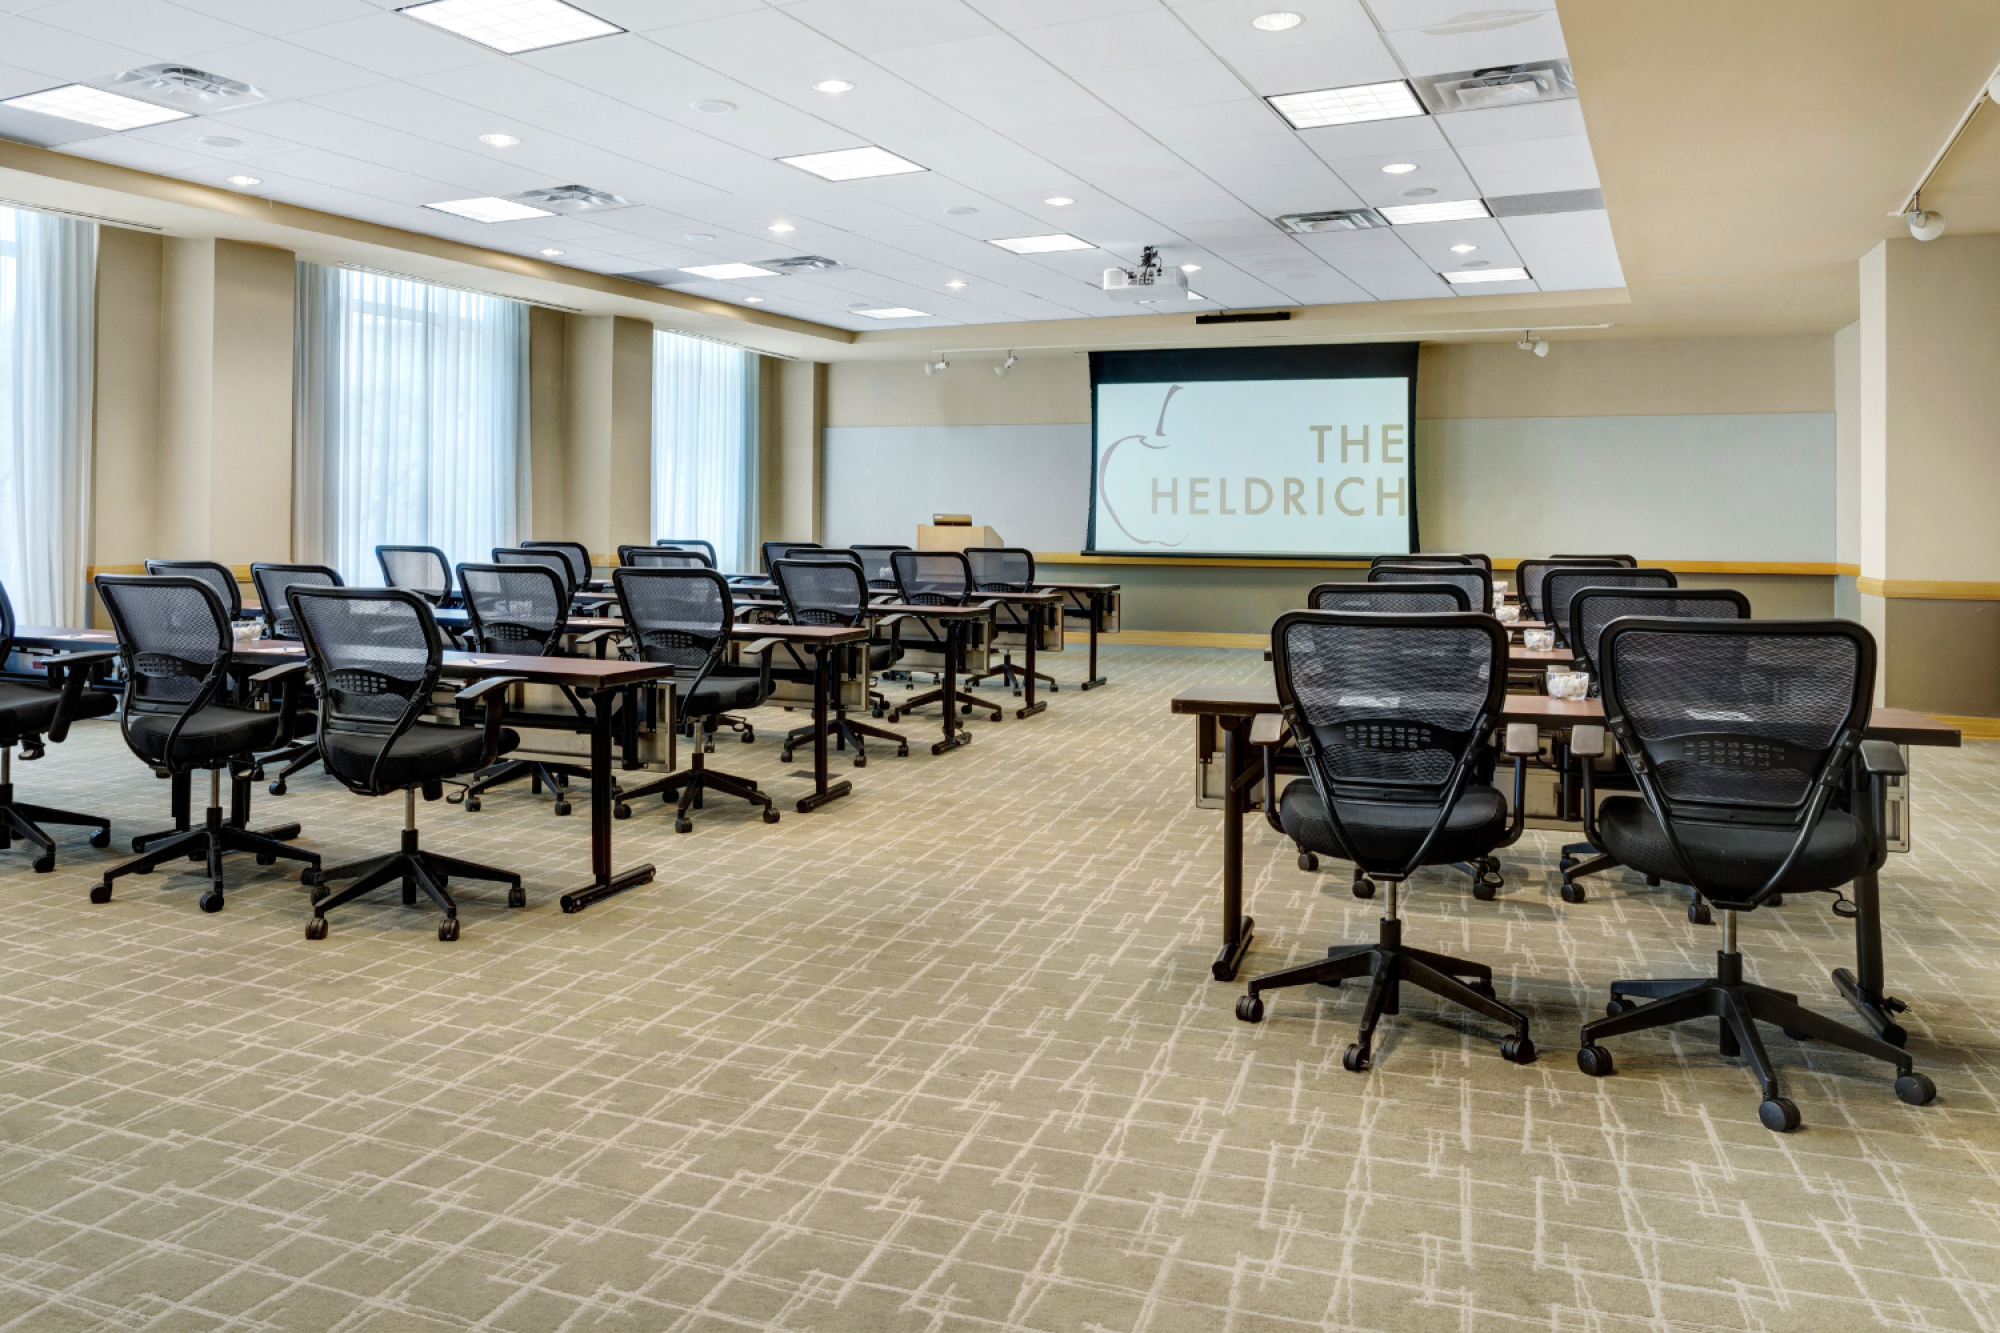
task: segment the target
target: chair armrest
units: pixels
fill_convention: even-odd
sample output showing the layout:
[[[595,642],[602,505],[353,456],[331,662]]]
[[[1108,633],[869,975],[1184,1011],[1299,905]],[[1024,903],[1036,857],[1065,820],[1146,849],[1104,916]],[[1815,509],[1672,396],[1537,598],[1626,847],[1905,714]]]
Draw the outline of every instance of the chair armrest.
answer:
[[[304,659],[268,669],[250,677],[250,682],[254,684],[271,683],[308,669],[309,663]]]
[[[1585,724],[1572,727],[1570,739],[1570,751],[1579,757],[1594,758],[1602,757],[1606,752],[1607,730],[1603,725]]]
[[[1863,740],[1859,752],[1859,762],[1861,770],[1873,776],[1905,776],[1908,771],[1907,764],[1899,748],[1890,742],[1882,740]]]
[[[113,661],[119,657],[119,650],[114,649],[79,651],[48,655],[39,659],[45,666],[55,666],[62,668],[90,665],[100,661]]]
[[[897,613],[874,621],[874,627],[878,630],[892,627],[897,625],[901,622],[910,618],[908,613]]]
[[[1529,722],[1507,723],[1505,735],[1504,750],[1510,756],[1525,758],[1537,756],[1540,751],[1540,739],[1536,724]]]
[[[741,653],[745,655],[766,655],[785,642],[782,638],[771,637],[753,641],[742,646]]]
[[[1253,718],[1249,738],[1251,744],[1268,747],[1281,745],[1288,735],[1283,715],[1275,713],[1264,713]]]
[[[455,703],[464,704],[475,702],[497,689],[515,684],[526,683],[527,677],[502,675],[485,678],[455,693],[453,697]]]
[[[622,634],[624,630],[615,628],[603,628],[575,636],[575,642],[579,644],[586,644],[593,643]]]

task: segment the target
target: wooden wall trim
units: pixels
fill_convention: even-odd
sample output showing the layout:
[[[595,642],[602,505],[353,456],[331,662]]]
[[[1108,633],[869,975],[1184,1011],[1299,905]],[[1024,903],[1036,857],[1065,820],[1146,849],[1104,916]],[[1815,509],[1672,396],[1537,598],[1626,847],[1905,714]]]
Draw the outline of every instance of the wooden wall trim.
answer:
[[[1965,739],[1976,739],[1983,740],[2000,739],[2000,718],[1991,717],[1943,715],[1930,714],[1937,720],[1957,728]]]
[[[1256,559],[1252,558],[1123,556],[1058,552],[1034,552],[1036,564],[1260,568],[1367,568],[1370,562],[1359,559]],[[1666,568],[1677,573],[1750,574],[1823,577],[1841,575],[1858,576],[1857,565],[1825,562],[1653,561],[1641,558],[1642,566]],[[1495,570],[1514,570],[1525,557],[1493,557]],[[1978,586],[2000,588],[2000,584]]]
[[[1945,580],[1892,580],[1861,576],[1856,582],[1860,593],[1874,597],[1908,599],[2000,601],[2000,582]]]

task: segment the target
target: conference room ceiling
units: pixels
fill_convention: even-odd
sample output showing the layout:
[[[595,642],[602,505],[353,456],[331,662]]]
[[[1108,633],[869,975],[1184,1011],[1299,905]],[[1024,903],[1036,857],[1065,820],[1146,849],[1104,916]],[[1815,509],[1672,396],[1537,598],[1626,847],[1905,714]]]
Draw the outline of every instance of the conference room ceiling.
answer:
[[[1174,310],[1345,305],[1622,287],[1624,282],[1580,101],[1570,97],[1295,131],[1264,97],[1564,59],[1569,51],[1552,0],[1510,0],[1508,9],[1478,9],[1473,0],[1004,0],[583,0],[582,8],[629,31],[508,56],[395,11],[394,0],[0,0],[0,101],[74,82],[108,89],[123,70],[177,62],[251,85],[257,96],[183,120],[117,132],[0,107],[0,135],[206,186],[254,176],[243,193],[507,252],[609,275],[638,275],[682,292],[860,332],[1165,313],[1166,306],[1116,304],[1099,289],[1101,271],[1156,244],[1171,265],[1199,265]],[[631,207],[484,224],[425,206],[576,184],[622,197]],[[1497,217],[1295,235],[1272,220],[1281,214],[1491,200]],[[927,170],[831,183],[777,159],[874,145]],[[822,255],[840,266],[738,280],[705,280],[682,269]],[[1020,256],[990,242],[1058,233],[1080,237],[1091,249]],[[1518,267],[1529,279],[1453,286],[1441,274]],[[1265,32],[1250,20],[1277,11],[1301,16],[1293,28]],[[861,310],[926,311],[927,318],[873,319]],[[812,88],[830,78],[855,85],[837,94]],[[519,144],[490,147],[480,135],[512,135]]]

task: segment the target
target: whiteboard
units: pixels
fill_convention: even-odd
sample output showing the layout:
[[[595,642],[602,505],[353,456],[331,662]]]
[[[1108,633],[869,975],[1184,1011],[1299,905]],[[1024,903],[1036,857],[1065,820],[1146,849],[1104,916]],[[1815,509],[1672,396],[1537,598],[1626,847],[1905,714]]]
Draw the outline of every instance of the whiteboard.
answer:
[[[1036,551],[1081,552],[1086,538],[1090,491],[1091,427],[1086,424],[1032,425],[829,427],[823,432],[822,491],[822,540],[825,545],[916,544],[916,529],[938,513],[970,514],[974,524],[994,527],[1004,544]]]

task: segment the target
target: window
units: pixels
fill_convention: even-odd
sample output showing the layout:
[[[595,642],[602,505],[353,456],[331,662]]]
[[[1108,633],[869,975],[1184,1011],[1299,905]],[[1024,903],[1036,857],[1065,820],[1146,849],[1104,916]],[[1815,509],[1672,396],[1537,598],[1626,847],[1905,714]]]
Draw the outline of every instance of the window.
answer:
[[[526,530],[527,332],[526,307],[517,302],[375,273],[302,264],[299,271],[296,455],[297,533],[300,558],[332,564],[351,583],[379,586],[382,576],[373,549],[381,543],[439,546],[453,563],[487,561],[492,547],[510,545]]]
[[[755,534],[758,377],[754,354],[695,338],[656,331],[654,341],[652,528],[654,538],[699,538],[713,543],[719,564],[725,571],[755,568],[749,549]]]
[[[94,297],[97,230],[94,224],[26,210],[0,207],[0,575],[20,624],[79,625],[85,623],[84,581],[87,546],[92,422]]]

